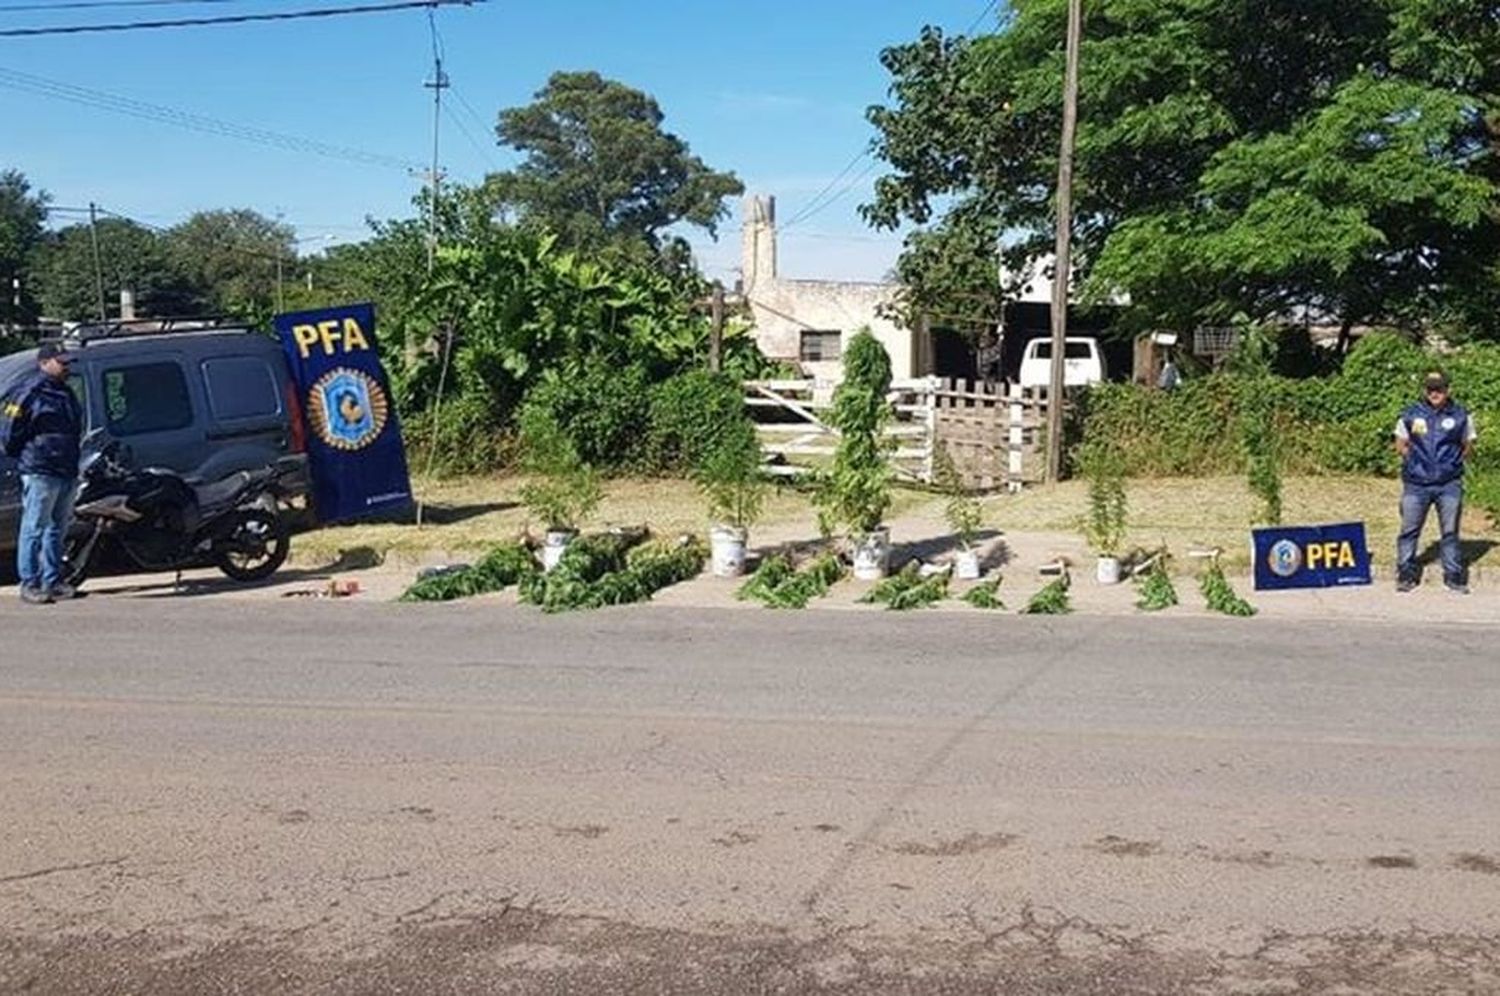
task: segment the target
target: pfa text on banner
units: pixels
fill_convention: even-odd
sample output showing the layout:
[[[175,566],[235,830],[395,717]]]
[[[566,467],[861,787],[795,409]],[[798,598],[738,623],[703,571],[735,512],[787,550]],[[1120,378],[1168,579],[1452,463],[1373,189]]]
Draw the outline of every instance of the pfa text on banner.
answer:
[[[412,497],[404,448],[390,388],[376,349],[374,309],[369,303],[277,315],[274,322],[296,384],[306,422],[308,450],[316,514],[320,522],[338,522],[389,512],[409,505]]]
[[[1371,564],[1363,523],[1342,523],[1329,525],[1263,528],[1252,530],[1252,551],[1254,570],[1254,587],[1258,590],[1298,588],[1317,588],[1350,585],[1367,585],[1372,583]]]

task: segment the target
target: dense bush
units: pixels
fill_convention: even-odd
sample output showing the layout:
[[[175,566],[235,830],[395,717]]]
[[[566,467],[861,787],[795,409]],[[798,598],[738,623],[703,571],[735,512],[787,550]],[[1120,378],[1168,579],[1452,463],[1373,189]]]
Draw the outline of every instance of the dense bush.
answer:
[[[1242,377],[1222,373],[1189,380],[1172,393],[1131,385],[1105,385],[1088,391],[1082,402],[1081,434],[1071,449],[1075,473],[1084,448],[1104,444],[1121,454],[1128,474],[1135,476],[1184,476],[1243,473],[1248,462],[1241,434],[1235,430],[1249,413],[1257,412],[1274,426],[1283,470],[1294,473],[1361,473],[1394,476],[1400,468],[1391,444],[1393,428],[1401,411],[1418,398],[1422,375],[1436,365],[1451,374],[1454,398],[1474,415],[1482,438],[1468,480],[1472,501],[1500,512],[1500,451],[1486,441],[1500,428],[1500,345],[1475,344],[1438,356],[1395,334],[1369,334],[1356,345],[1337,374],[1298,380],[1277,376]]]
[[[580,460],[591,466],[607,470],[619,470],[637,467],[643,462],[650,418],[650,404],[647,371],[636,365],[613,366],[599,359],[591,359],[566,371],[551,371],[527,396],[523,408],[544,412],[571,443]]]
[[[690,370],[656,384],[650,389],[649,406],[650,429],[645,448],[650,469],[660,472],[683,472],[698,465],[705,455],[714,451],[723,437],[745,419],[743,390],[738,379],[704,370]]]

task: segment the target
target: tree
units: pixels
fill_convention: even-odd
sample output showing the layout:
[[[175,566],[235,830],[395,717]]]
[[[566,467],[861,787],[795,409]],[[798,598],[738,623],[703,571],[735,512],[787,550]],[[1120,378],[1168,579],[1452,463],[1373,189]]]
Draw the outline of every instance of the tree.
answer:
[[[16,170],[0,171],[0,327],[30,323],[36,316],[34,292],[32,286],[32,270],[36,249],[42,243],[49,196],[45,191],[33,190],[25,175]],[[13,280],[20,280],[20,302],[16,305]]]
[[[1227,323],[1235,314],[1269,320],[1302,311],[1344,322],[1445,322],[1500,336],[1496,137],[1500,130],[1500,27],[1493,4],[1430,0],[1235,0],[1093,0],[1087,5],[1076,172],[1076,262],[1091,298],[1128,293],[1130,319],[1145,327]],[[890,229],[908,220],[927,227],[910,241],[899,268],[918,308],[982,290],[991,310],[1003,293],[992,277],[995,247],[1003,233],[1009,271],[1044,256],[1052,235],[1066,0],[1017,0],[998,34],[980,39],[946,38],[936,28],[881,55],[893,78],[893,106],[871,108],[880,154],[893,166],[863,210],[870,223]]]
[[[249,209],[222,209],[197,212],[164,234],[163,243],[177,272],[199,291],[206,307],[215,313],[260,317],[269,315],[277,306],[278,261],[282,280],[297,257],[293,229]]]
[[[106,316],[119,316],[119,290],[133,290],[139,316],[195,313],[205,309],[202,293],[179,271],[162,236],[126,219],[109,218],[98,220],[96,232]],[[99,301],[91,227],[86,223],[65,227],[49,237],[38,254],[39,299],[45,316],[62,320],[87,320],[99,318]]]
[[[596,249],[609,246],[671,253],[679,241],[665,237],[669,227],[684,222],[716,235],[717,224],[727,215],[726,198],[743,193],[743,185],[733,174],[713,171],[678,137],[662,130],[663,114],[651,96],[593,72],[555,72],[531,105],[501,111],[496,131],[501,144],[515,148],[527,157],[517,169],[492,175],[488,182],[499,205],[514,211],[520,221],[552,229],[569,248]]]

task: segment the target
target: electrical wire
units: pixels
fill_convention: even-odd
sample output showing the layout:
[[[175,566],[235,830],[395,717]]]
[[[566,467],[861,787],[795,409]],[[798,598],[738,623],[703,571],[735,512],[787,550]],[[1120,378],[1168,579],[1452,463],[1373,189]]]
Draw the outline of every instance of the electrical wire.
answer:
[[[244,2],[246,0],[70,0],[70,2],[40,3],[0,4],[0,13],[21,12],[46,12],[62,10],[121,8],[197,4],[214,4]]]
[[[133,99],[99,90],[45,78],[0,67],[0,85],[78,104],[110,110],[137,118],[280,149],[365,165],[399,170],[407,173],[425,168],[420,164],[393,156],[253,127]]]
[[[778,228],[783,232],[814,216],[845,197],[853,188],[877,168],[879,161],[874,161],[861,173],[853,178],[835,193],[830,194],[836,184],[862,160],[873,153],[873,145],[867,145],[806,205],[789,220]],[[988,0],[985,6],[966,29],[965,34],[972,34],[982,21],[998,8],[999,0]]]
[[[0,37],[26,37],[140,30],[320,18],[370,13],[377,13],[416,8],[431,8],[461,4],[467,6],[488,0],[397,0],[397,2],[258,14],[227,15],[220,17],[174,19],[170,20],[123,22],[105,24],[71,25],[31,28],[0,29]]]

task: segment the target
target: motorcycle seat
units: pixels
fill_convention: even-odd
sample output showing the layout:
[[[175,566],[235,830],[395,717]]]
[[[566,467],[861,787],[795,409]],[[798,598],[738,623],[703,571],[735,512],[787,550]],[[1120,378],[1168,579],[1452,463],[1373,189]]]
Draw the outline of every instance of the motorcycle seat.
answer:
[[[247,471],[240,471],[212,484],[198,485],[195,489],[200,508],[209,509],[235,502],[250,483],[252,475]]]

